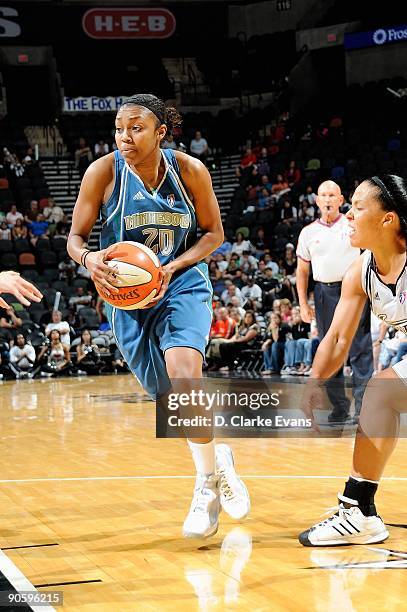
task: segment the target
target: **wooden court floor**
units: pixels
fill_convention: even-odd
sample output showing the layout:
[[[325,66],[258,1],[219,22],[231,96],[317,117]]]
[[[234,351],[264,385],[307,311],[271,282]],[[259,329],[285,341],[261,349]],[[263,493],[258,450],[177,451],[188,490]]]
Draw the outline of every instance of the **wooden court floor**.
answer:
[[[315,610],[319,612],[365,610],[407,610],[407,440],[400,440],[376,500],[385,522],[392,525],[390,539],[382,545],[320,549],[304,548],[297,543],[296,534],[321,518],[324,511],[335,503],[349,469],[352,439],[231,439],[238,471],[244,476],[252,498],[252,515],[239,525],[223,513],[218,533],[206,542],[183,540],[180,530],[189,506],[194,481],[192,461],[184,440],[157,440],[154,436],[154,405],[145,398],[131,375],[92,378],[6,382],[1,385],[0,547],[5,555],[40,592],[63,590],[66,611],[217,610]]]

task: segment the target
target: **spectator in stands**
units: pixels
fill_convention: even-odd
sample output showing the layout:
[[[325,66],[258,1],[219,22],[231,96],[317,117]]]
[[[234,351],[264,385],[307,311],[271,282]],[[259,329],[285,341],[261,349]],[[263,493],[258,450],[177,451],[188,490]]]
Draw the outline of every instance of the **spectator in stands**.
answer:
[[[283,273],[289,280],[294,287],[296,283],[296,277],[297,259],[295,253],[295,248],[293,243],[287,243],[285,247],[285,253],[281,263],[280,267]]]
[[[38,363],[45,361],[45,365],[41,365],[41,376],[46,377],[67,374],[71,368],[71,364],[69,350],[69,344],[63,343],[61,337],[61,333],[57,328],[53,328],[49,334],[49,341],[41,349],[38,356]]]
[[[85,139],[82,136],[79,140],[78,147],[75,152],[75,166],[79,173],[81,178],[82,179],[85,172],[90,163],[93,161],[93,156],[90,148],[87,144]]]
[[[218,253],[215,254],[215,260],[217,263],[218,267],[222,274],[226,271],[227,268],[229,263],[225,256],[218,252]],[[230,247],[231,249],[231,244]]]
[[[229,312],[227,308],[221,306],[217,311],[215,315],[216,319],[211,327],[210,336],[211,339],[227,338],[231,338],[233,336],[235,329],[235,321],[229,316]]]
[[[22,326],[22,319],[18,317],[13,307],[10,304],[8,308],[0,308],[0,337],[4,340],[10,343],[13,343],[17,332]]]
[[[76,296],[69,297],[69,306],[73,308],[76,314],[82,307],[90,306],[93,298],[91,292],[85,293],[85,289],[82,287],[76,287]]]
[[[30,203],[28,212],[26,213],[24,218],[26,223],[28,224],[36,220],[37,216],[41,211],[40,212],[39,204],[37,200],[31,200]]]
[[[262,303],[262,291],[259,285],[255,283],[253,276],[247,276],[247,284],[241,290],[241,296],[243,300],[251,300],[254,305],[259,309],[261,309]]]
[[[261,176],[260,183],[260,187],[268,190],[268,192],[271,192],[272,188],[272,184],[270,181],[269,176],[268,174],[264,174]]]
[[[301,172],[298,167],[297,169],[296,163],[293,159],[292,161],[290,161],[288,170],[285,171],[284,175],[284,179],[290,188],[293,188],[293,186],[299,183],[301,179]]]
[[[253,240],[253,246],[255,250],[254,254],[255,254],[256,258],[259,258],[263,256],[267,247],[266,243],[265,232],[264,228],[263,227],[259,227],[256,231],[255,237]]]
[[[243,233],[241,232],[237,232],[236,234],[235,241],[232,246],[232,253],[234,253],[238,255],[242,255],[244,251],[248,251],[251,252],[252,248],[252,246],[249,240],[245,239]]]
[[[228,266],[226,270],[223,274],[223,278],[225,282],[228,280],[232,282],[235,282],[240,279],[242,273],[239,267],[238,261],[235,257],[231,257]]]
[[[219,347],[221,361],[212,369],[217,370],[223,366],[230,369],[233,368],[233,363],[242,350],[253,347],[260,331],[259,326],[256,321],[255,314],[252,310],[247,310],[243,320],[241,324],[231,339],[221,343]]]
[[[30,166],[32,165],[35,159],[34,152],[31,146],[27,148],[26,154],[22,161],[22,162],[25,167]]]
[[[265,369],[261,373],[265,375],[272,374],[280,374],[284,361],[284,352],[287,335],[290,331],[290,328],[287,323],[283,323],[279,314],[273,312],[270,318],[270,322],[267,328],[265,340],[262,345],[263,357]]]
[[[16,344],[10,349],[9,362],[9,367],[16,379],[27,378],[33,378],[35,373],[34,369],[36,358],[35,348],[29,343],[26,340],[22,333],[18,333],[16,336]]]
[[[239,165],[236,169],[236,175],[241,179],[245,185],[247,180],[248,183],[253,173],[253,170],[257,161],[257,157],[249,146],[241,159]]]
[[[307,201],[303,201],[300,206],[298,213],[298,219],[302,222],[306,224],[310,223],[314,221],[316,216],[316,210],[315,206],[311,205]]]
[[[270,171],[270,168],[268,154],[267,149],[266,147],[262,147],[261,152],[258,158],[257,162],[257,166],[258,174],[263,176],[265,175],[269,175]],[[270,188],[271,190],[271,186],[270,184]]]
[[[15,224],[12,229],[12,236],[14,240],[25,239],[27,238],[28,232],[27,228],[23,220],[24,219],[18,218],[15,223]]]
[[[11,240],[11,231],[9,227],[6,222],[7,221],[3,221],[0,225],[0,240]]]
[[[258,196],[255,209],[258,211],[268,210],[272,208],[273,208],[273,201],[270,193],[266,188],[262,188],[260,192],[260,195]]]
[[[50,197],[48,200],[48,204],[43,210],[43,214],[46,220],[50,225],[50,231],[56,229],[55,226],[61,223],[66,223],[66,216],[62,208],[56,205],[54,198]]]
[[[224,305],[227,306],[231,301],[232,297],[235,297],[239,299],[239,305],[242,306],[242,301],[241,292],[239,288],[230,281],[225,281],[226,289],[222,292],[221,299]]]
[[[290,199],[285,199],[282,206],[281,213],[281,220],[283,224],[290,225],[297,221],[297,211],[295,207],[291,203]]]
[[[281,174],[277,174],[276,179],[272,187],[272,194],[278,197],[289,191],[289,187],[288,183],[284,179],[283,175]]]
[[[102,365],[102,362],[99,349],[97,345],[92,343],[92,337],[89,329],[84,329],[81,334],[81,343],[76,348],[77,358],[76,362],[80,369],[77,373],[81,374],[82,368],[85,373],[94,374],[99,373]]]
[[[24,218],[22,214],[22,213],[17,210],[17,206],[14,204],[12,204],[10,211],[7,213],[6,218],[7,223],[11,229],[15,224],[16,220],[19,219],[23,220]]]
[[[280,292],[281,288],[281,283],[274,275],[273,269],[269,267],[265,267],[262,275],[258,277],[257,282],[262,291],[262,302],[265,309],[269,309],[273,307],[273,304]]]
[[[45,219],[43,213],[38,213],[35,221],[29,223],[28,228],[29,235],[31,244],[35,246],[39,238],[45,239],[49,239],[49,223]]]
[[[125,361],[118,348],[116,346],[116,348],[114,352],[114,357],[112,361],[112,365],[114,373],[116,374],[119,372],[128,372],[129,370]]]
[[[215,320],[211,327],[210,336],[210,342],[207,348],[206,357],[208,364],[214,360],[219,361],[220,359],[220,353],[219,346],[225,341],[233,337],[236,327],[236,321],[230,316],[227,308],[221,307],[215,313]],[[210,366],[208,369],[212,369]]]
[[[302,193],[299,197],[299,201],[301,205],[305,202],[306,203],[311,206],[316,207],[316,203],[317,195],[314,193],[312,185],[307,185],[307,186],[304,193]]]
[[[239,260],[239,267],[242,272],[246,274],[250,274],[256,272],[258,268],[258,260],[254,256],[250,254],[250,251],[243,251],[243,252]]]
[[[177,150],[178,148],[176,143],[172,134],[168,134],[165,139],[160,145],[162,149],[168,149]]]
[[[76,275],[76,263],[67,255],[58,265],[59,275],[60,280],[64,280],[70,282]]]
[[[279,267],[277,263],[273,259],[273,255],[270,253],[266,253],[262,259],[263,259],[266,265],[266,267],[270,267],[273,271],[274,275],[280,274],[279,273]]]
[[[290,323],[292,318],[292,306],[290,300],[286,298],[281,298],[280,301],[280,313],[281,319],[283,323]]]
[[[282,370],[285,374],[296,374],[301,375],[310,370],[312,359],[312,345],[309,337],[310,333],[310,324],[302,322],[300,314],[299,308],[293,308],[289,334],[287,334],[284,357],[284,366]]]
[[[203,161],[204,163],[209,153],[209,148],[206,139],[202,137],[201,131],[196,131],[194,139],[191,140],[190,147],[190,151],[193,156]]]
[[[108,153],[109,153],[109,146],[104,140],[100,140],[95,144],[94,149],[95,159],[102,157]]]
[[[23,176],[25,171],[24,167],[21,163],[19,159],[16,154],[11,154],[11,159],[9,168],[14,173],[17,178],[19,178]]]
[[[62,320],[62,315],[61,311],[52,311],[52,321],[46,326],[45,330],[45,334],[47,337],[51,337],[51,332],[56,329],[60,334],[60,340],[63,344],[69,348],[71,343],[70,336],[70,327],[68,322]]]

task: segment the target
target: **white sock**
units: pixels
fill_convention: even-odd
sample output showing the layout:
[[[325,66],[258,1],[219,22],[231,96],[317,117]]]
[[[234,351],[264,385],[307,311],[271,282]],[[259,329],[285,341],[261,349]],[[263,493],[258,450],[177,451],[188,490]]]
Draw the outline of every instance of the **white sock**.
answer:
[[[195,443],[188,439],[188,444],[190,448],[197,473],[201,474],[210,475],[215,473],[216,469],[215,446],[214,440],[204,444]]]

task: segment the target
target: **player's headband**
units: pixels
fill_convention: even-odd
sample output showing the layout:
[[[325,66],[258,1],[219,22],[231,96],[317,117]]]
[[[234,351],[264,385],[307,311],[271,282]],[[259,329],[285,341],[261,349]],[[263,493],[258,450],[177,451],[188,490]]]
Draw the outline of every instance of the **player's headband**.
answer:
[[[122,106],[130,105],[143,107],[147,109],[154,114],[160,123],[160,125],[166,123],[165,116],[165,109],[162,113],[158,108],[155,100],[150,102],[145,95],[136,96],[132,96],[123,102]]]
[[[392,209],[396,208],[396,205],[390,193],[387,188],[379,177],[375,176],[374,176],[370,179],[380,190],[383,198]]]

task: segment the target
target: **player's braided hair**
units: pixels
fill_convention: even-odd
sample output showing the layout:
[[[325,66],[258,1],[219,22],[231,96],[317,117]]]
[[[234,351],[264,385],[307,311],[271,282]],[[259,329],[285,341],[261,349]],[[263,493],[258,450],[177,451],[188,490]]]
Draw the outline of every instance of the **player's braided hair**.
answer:
[[[159,122],[157,126],[164,124],[167,126],[167,135],[172,133],[172,130],[182,124],[182,117],[174,107],[166,107],[165,103],[163,100],[152,94],[136,94],[126,99],[121,106],[141,106],[146,108],[152,112],[157,118]]]
[[[376,188],[377,196],[384,210],[396,212],[399,217],[402,234],[407,242],[407,181],[403,178],[396,175],[386,174],[379,176],[374,176],[366,180],[370,185]]]

